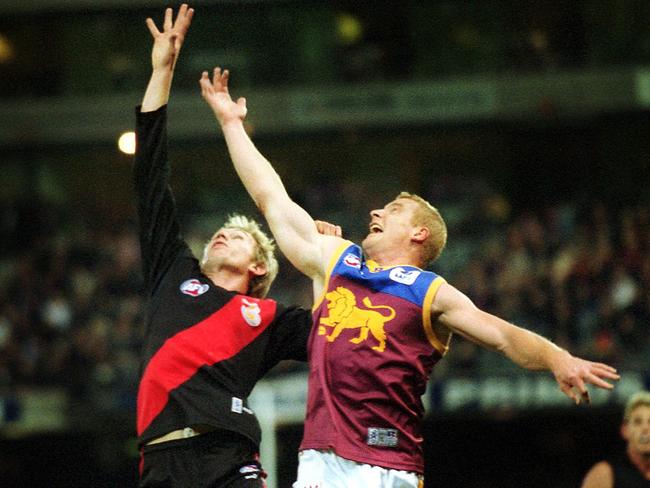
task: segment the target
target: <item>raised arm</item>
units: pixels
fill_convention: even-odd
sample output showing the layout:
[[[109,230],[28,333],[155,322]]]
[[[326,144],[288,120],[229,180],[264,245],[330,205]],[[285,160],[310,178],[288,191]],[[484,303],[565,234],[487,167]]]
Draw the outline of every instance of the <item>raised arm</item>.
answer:
[[[320,235],[311,216],[290,198],[280,178],[270,163],[257,149],[246,132],[243,123],[247,113],[246,102],[244,98],[233,101],[228,90],[228,71],[215,68],[211,81],[207,72],[203,72],[200,83],[203,98],[213,110],[223,132],[234,167],[248,192],[264,215],[280,248],[295,267],[314,280],[314,293],[319,294],[324,276],[325,265],[330,255],[341,241],[338,237]]]
[[[154,21],[150,17],[145,20],[154,41],[151,57],[152,65],[152,73],[142,103],[141,112],[148,112],[156,110],[168,102],[174,70],[180,50],[192,20],[194,10],[183,3],[179,9],[175,22],[173,19],[173,12],[171,8],[166,8],[162,32],[158,29]]]
[[[521,367],[532,370],[551,370],[562,392],[578,404],[582,399],[589,403],[589,395],[586,385],[588,383],[604,389],[610,389],[614,386],[603,379],[617,380],[619,376],[611,366],[584,360],[573,356],[550,341],[530,331],[518,327],[480,309],[465,295],[451,285],[442,284],[433,302],[432,311],[439,322],[454,332],[486,348],[500,352]]]
[[[180,237],[180,230],[174,201],[169,184],[170,169],[167,154],[166,105],[168,101],[174,67],[179,51],[192,19],[193,11],[184,4],[180,8],[175,22],[172,22],[173,12],[168,8],[165,12],[162,33],[158,30],[152,19],[148,18],[146,22],[153,39],[152,56],[152,73],[140,108],[136,115],[136,151],[133,172],[135,193],[137,198],[138,214],[143,271],[146,287],[150,292],[154,290],[162,275],[176,255],[186,246]]]

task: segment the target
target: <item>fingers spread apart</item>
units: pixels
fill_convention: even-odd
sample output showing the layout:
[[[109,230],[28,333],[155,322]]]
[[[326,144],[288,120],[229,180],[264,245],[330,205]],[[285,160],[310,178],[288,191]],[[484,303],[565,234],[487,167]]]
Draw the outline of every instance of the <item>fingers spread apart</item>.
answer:
[[[621,377],[617,373],[615,368],[602,363],[593,363],[585,361],[574,373],[564,379],[560,384],[560,388],[564,394],[570,398],[578,405],[582,399],[585,403],[590,403],[590,398],[586,383],[591,384],[602,389],[611,390],[614,386],[604,379],[617,380]]]
[[[203,71],[201,77],[199,81],[201,88],[201,92],[203,97],[205,97],[213,93],[213,88],[209,78],[208,73],[207,71]]]
[[[179,9],[178,14],[175,21],[173,21],[173,11],[170,7],[165,10],[163,25],[163,32],[175,31],[182,40],[188,29],[194,13],[194,9],[189,8],[187,4],[183,4]],[[157,36],[161,35],[161,31],[157,27],[152,18],[147,18],[146,21],[147,26],[150,32],[153,36]]]
[[[191,22],[192,18],[194,14],[194,9],[189,8],[187,4],[182,4],[179,10],[175,21],[173,27],[173,29],[179,33],[182,38],[187,31]]]
[[[213,71],[213,78],[212,82],[214,87],[219,87],[219,89],[223,91],[228,92],[229,71],[225,68],[222,73],[221,67],[215,67]]]

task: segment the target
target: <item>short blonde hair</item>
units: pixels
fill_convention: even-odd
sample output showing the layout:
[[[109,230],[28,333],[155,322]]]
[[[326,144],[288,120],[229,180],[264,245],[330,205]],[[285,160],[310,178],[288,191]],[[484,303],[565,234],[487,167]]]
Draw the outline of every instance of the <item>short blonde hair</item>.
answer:
[[[430,235],[424,243],[424,267],[433,263],[441,254],[447,242],[447,227],[445,222],[439,211],[427,201],[418,195],[407,192],[402,192],[395,198],[402,198],[409,199],[417,203],[419,209],[414,215],[413,224],[418,225],[423,225],[429,229]]]
[[[626,423],[629,421],[633,411],[637,408],[641,406],[650,406],[650,391],[641,391],[631,396],[626,405],[624,412],[624,422]]]
[[[272,283],[277,276],[279,267],[274,253],[276,248],[274,241],[263,231],[261,227],[256,221],[241,214],[230,214],[221,228],[233,229],[237,229],[247,233],[252,237],[256,244],[255,254],[254,256],[255,262],[264,264],[266,268],[266,273],[260,276],[256,276],[250,281],[247,294],[257,298],[264,298],[268,293]],[[204,250],[203,263],[206,258],[207,244]]]

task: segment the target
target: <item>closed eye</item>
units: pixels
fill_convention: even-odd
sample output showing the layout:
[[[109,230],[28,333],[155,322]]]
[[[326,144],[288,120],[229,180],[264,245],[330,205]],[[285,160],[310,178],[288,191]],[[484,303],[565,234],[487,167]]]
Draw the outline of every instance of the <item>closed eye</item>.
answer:
[[[390,203],[386,208],[390,213],[394,213],[399,211],[402,207],[403,206],[399,203]]]

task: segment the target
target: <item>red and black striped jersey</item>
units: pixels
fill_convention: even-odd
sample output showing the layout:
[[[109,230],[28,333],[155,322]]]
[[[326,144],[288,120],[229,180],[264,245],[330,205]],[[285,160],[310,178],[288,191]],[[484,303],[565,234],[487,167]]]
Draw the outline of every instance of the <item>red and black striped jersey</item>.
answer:
[[[260,299],[247,296],[218,287],[201,270],[198,261],[182,238],[173,195],[168,182],[170,171],[167,153],[166,106],[154,112],[143,113],[137,108],[137,146],[134,175],[137,198],[146,305],[142,371],[137,400],[137,430],[141,444],[172,431],[199,423],[241,433],[259,445],[261,434],[258,421],[248,406],[247,399],[255,384],[264,374],[281,360],[290,359],[305,361],[307,357],[307,341],[311,325],[311,312],[297,307],[286,307],[270,299]]]

